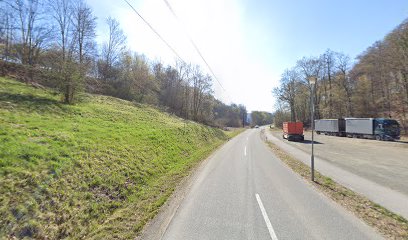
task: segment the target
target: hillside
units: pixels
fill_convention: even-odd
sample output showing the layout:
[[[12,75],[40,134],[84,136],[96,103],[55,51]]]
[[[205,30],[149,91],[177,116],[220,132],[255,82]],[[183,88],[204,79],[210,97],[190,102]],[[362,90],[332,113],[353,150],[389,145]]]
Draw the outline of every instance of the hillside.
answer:
[[[50,90],[35,88],[10,79],[0,78],[0,238],[62,238],[127,239],[136,237],[143,226],[156,212],[172,192],[176,185],[198,161],[204,158],[215,149],[235,133],[228,133],[175,117],[144,105],[137,105],[130,102],[110,97],[95,95],[83,95],[81,103],[74,105],[61,104],[59,95]]]

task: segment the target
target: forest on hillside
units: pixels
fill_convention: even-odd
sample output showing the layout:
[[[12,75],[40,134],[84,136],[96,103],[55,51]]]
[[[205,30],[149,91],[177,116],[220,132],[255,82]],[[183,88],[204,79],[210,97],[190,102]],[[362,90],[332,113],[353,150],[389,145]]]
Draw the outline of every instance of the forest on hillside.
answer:
[[[408,19],[400,24],[380,41],[376,42],[357,57],[354,62],[347,54],[333,51],[329,49],[319,56],[305,57],[299,60],[293,68],[288,69],[282,74],[279,86],[272,91],[277,101],[277,109],[274,114],[276,126],[281,126],[282,121],[301,121],[310,126],[311,110],[311,84],[309,84],[309,77],[317,77],[317,82],[315,86],[315,119],[329,118],[360,117],[378,117],[393,118],[399,121],[404,132],[408,134]]]
[[[273,120],[273,116],[271,113],[263,111],[252,111],[251,114],[251,121],[250,121],[252,126],[258,125],[259,126],[268,125],[272,124]]]
[[[212,89],[213,78],[202,70],[199,66],[179,60],[172,66],[150,60],[141,54],[131,51],[127,45],[127,38],[117,20],[108,17],[106,21],[108,40],[99,45],[96,41],[96,18],[91,8],[82,0],[12,0],[8,1],[0,1],[0,56],[1,74],[15,77],[23,81],[52,87],[60,91],[63,102],[70,104],[80,101],[79,95],[83,91],[112,96],[131,101],[153,105],[184,118],[219,127],[225,126],[236,127],[243,126],[247,113],[245,106],[235,104],[227,105],[215,98]]]

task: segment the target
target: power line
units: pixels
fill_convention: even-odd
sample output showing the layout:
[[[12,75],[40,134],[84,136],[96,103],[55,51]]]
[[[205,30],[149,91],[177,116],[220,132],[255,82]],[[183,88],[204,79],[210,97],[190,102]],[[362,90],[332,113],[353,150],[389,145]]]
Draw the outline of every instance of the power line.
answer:
[[[144,22],[166,45],[182,62],[187,62],[183,60],[174,48],[159,34],[147,20],[143,18],[139,12],[130,4],[128,0],[124,0],[129,6]],[[222,89],[227,95],[227,96],[230,100],[232,102],[231,98],[228,94],[226,90],[222,85],[209,65],[201,53],[199,49],[192,39],[186,30],[185,32],[189,38],[190,41],[193,46],[198,53],[201,58],[208,68],[213,76],[216,80]],[[167,6],[170,10],[175,18],[180,22],[180,21],[168,2],[165,0]]]
[[[168,8],[173,15],[180,24],[183,25],[185,34],[187,35],[191,43],[203,61],[206,65],[209,70],[220,86],[227,94],[230,99],[231,100],[232,100],[228,94],[226,90],[221,83],[208,63],[202,54],[198,47],[195,43],[192,38],[186,30],[184,26],[173,9],[170,4],[167,0],[164,0],[165,3]]]
[[[152,30],[171,50],[181,61],[185,62],[175,50],[158,32],[153,28],[150,23],[146,21],[132,5],[126,0],[124,0],[132,9],[149,27]]]

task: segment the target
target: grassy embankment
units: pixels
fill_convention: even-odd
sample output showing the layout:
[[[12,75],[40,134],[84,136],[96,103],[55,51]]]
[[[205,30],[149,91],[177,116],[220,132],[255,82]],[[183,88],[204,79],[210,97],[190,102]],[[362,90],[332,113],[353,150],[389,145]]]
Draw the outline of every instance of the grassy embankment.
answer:
[[[408,221],[404,218],[371,201],[367,198],[354,192],[332,180],[332,179],[321,174],[317,171],[315,171],[315,182],[312,182],[310,178],[310,167],[298,160],[294,158],[276,145],[269,141],[267,143],[277,157],[291,168],[295,172],[304,178],[304,179],[333,200],[355,214],[369,225],[373,227],[385,237],[388,239],[408,239]],[[277,131],[274,129],[270,131]]]
[[[226,132],[174,117],[149,107],[105,96],[85,95],[83,102],[75,105],[65,105],[60,103],[60,97],[51,90],[37,89],[9,79],[0,78],[0,238],[20,238],[55,239],[60,238],[129,239],[137,236],[144,224],[156,214],[160,206],[165,202],[181,179],[188,174],[189,170],[224,142],[238,132]]]

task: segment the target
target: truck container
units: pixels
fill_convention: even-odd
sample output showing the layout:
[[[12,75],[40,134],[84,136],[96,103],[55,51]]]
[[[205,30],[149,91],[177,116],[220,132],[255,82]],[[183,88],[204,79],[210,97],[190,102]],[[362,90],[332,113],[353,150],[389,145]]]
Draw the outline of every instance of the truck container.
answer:
[[[290,141],[304,141],[303,128],[303,123],[301,122],[284,122],[283,125],[283,137],[284,139],[288,139]]]
[[[315,120],[315,130],[317,134],[321,134],[322,133],[326,135],[341,136],[345,136],[345,119],[318,119],[320,120]]]
[[[368,138],[380,140],[400,140],[400,127],[397,121],[392,119],[378,118],[346,118],[346,133],[347,137]]]

